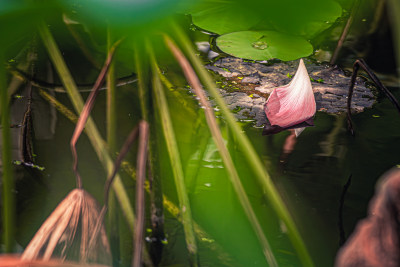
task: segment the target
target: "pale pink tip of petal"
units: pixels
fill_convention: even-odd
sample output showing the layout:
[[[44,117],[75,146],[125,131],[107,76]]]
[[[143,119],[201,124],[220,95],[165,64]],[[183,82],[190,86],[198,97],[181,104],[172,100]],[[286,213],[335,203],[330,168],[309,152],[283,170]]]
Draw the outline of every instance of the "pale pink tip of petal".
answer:
[[[283,128],[289,127],[305,121],[313,117],[316,111],[316,105],[310,79],[303,61],[301,58],[296,74],[288,85],[274,89],[267,101],[264,108],[268,119],[271,125],[277,125]]]

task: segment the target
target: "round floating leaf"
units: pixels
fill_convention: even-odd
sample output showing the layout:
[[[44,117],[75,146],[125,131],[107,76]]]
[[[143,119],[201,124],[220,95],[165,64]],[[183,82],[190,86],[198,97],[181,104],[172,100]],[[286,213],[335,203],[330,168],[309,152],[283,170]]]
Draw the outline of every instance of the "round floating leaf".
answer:
[[[240,32],[236,32],[223,35],[217,38],[217,46],[224,52],[233,56],[243,58],[254,60],[266,60],[274,58],[280,59],[285,61],[294,60],[303,57],[309,56],[313,51],[312,45],[306,40],[300,37],[273,31],[242,31]]]

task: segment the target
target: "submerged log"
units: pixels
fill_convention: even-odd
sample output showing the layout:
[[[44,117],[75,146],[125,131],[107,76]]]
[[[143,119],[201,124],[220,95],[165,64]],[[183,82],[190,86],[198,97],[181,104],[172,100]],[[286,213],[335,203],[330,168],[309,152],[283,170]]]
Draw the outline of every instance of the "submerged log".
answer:
[[[256,126],[261,126],[266,124],[266,117],[263,111],[263,106],[268,96],[272,93],[274,89],[285,85],[289,83],[296,71],[298,64],[298,60],[286,62],[272,62],[263,64],[259,62],[251,62],[239,58],[229,57],[225,57],[207,65],[206,68],[213,72],[217,73],[217,80],[221,80],[217,85],[229,108],[233,110],[239,106],[240,111],[235,114],[238,119],[254,119]],[[342,113],[346,112],[348,88],[350,83],[351,77],[338,67],[334,67],[327,64],[321,64],[306,60],[305,63],[310,77],[315,98],[317,111],[333,114]],[[352,112],[362,112],[366,108],[371,108],[376,99],[372,90],[366,86],[365,79],[357,77],[351,105]]]

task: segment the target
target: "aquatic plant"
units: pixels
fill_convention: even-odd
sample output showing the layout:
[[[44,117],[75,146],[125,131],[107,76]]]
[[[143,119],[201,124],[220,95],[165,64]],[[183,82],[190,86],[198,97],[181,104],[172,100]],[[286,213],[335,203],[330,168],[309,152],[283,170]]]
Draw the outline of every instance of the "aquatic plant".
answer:
[[[342,10],[341,6],[335,1],[330,0],[320,1],[309,0],[303,1],[289,0],[285,1],[259,0],[251,0],[244,3],[238,0],[230,1],[209,0],[190,10],[193,23],[198,27],[209,32],[220,35],[216,40],[217,46],[224,52],[233,56],[256,60],[267,60],[275,58],[287,61],[310,55],[313,51],[312,46],[308,41],[329,27],[341,16]]]
[[[257,237],[266,262],[273,267],[279,265],[279,258],[263,226],[264,220],[252,206],[247,192],[242,184],[244,179],[255,179],[274,212],[287,230],[287,236],[304,266],[313,266],[312,261],[298,230],[261,160],[219,94],[218,90],[198,57],[186,32],[170,16],[174,9],[172,5],[164,10],[160,7],[156,12],[150,7],[137,8],[135,0],[128,8],[101,3],[102,16],[90,12],[94,1],[87,1],[77,5],[61,2],[54,6],[22,6],[27,10],[33,10],[33,19],[29,26],[20,26],[25,39],[35,38],[31,35],[32,27],[37,31],[44,48],[75,111],[80,117],[77,123],[77,133],[73,138],[70,145],[74,148],[80,133],[85,131],[107,177],[116,176],[105,181],[112,187],[118,203],[107,210],[111,216],[121,210],[130,232],[129,237],[135,236],[135,252],[127,251],[136,267],[144,261],[146,265],[151,265],[143,242],[144,208],[144,191],[156,194],[145,179],[145,167],[146,149],[140,141],[140,162],[135,169],[128,163],[121,163],[123,167],[136,182],[136,192],[130,192],[116,170],[113,160],[117,145],[117,104],[115,98],[119,93],[115,77],[120,70],[137,73],[138,89],[131,91],[140,106],[135,117],[135,124],[144,118],[155,130],[150,133],[148,150],[149,156],[148,167],[157,177],[159,184],[169,173],[174,179],[175,192],[158,192],[155,198],[162,199],[157,203],[153,199],[150,205],[167,211],[174,216],[183,228],[188,264],[195,266],[201,264],[201,251],[198,243],[208,241],[208,246],[224,257],[224,262],[232,262],[230,255],[209,235],[193,217],[185,170],[185,163],[175,123],[168,98],[183,99],[180,91],[174,91],[174,85],[163,72],[164,65],[182,66],[182,70],[175,70],[177,76],[184,74],[199,98],[199,105],[206,108],[198,114],[199,125],[210,133],[218,155],[222,159],[224,170],[234,189],[235,194],[252,229]],[[94,223],[100,221],[106,211],[99,211],[81,188],[82,184],[77,168],[78,161],[76,156],[74,167],[77,179],[77,188],[61,204],[62,210],[67,209],[69,213],[57,211],[44,225],[54,226],[56,233],[53,238],[39,229],[38,236],[43,246],[50,237],[56,245],[63,237],[61,233],[69,226],[68,218],[76,222],[80,217],[91,230]],[[262,29],[252,41],[252,48],[279,58],[290,59],[300,55],[272,49],[284,42],[297,40],[303,57],[312,52],[309,43],[290,34]],[[78,75],[74,69],[81,66],[70,62],[64,53],[69,44],[56,31],[65,27],[73,33],[74,51],[91,64],[92,69],[86,70],[88,77],[98,76],[86,106],[76,80]],[[94,121],[89,115],[93,100],[106,76],[107,80],[107,131],[107,142],[103,139]],[[238,170],[234,158],[226,144],[222,124],[226,126],[227,131],[235,144],[242,150],[250,175],[245,176]],[[204,89],[214,98],[222,114],[221,121],[217,119],[206,96]],[[13,49],[19,49],[19,44],[14,46],[10,44],[1,51],[13,57]],[[89,220],[83,206],[90,206],[96,214]],[[175,193],[177,199],[172,201],[166,196]],[[54,98],[46,97],[53,103],[62,108]],[[115,8],[122,12],[120,18],[114,14]],[[106,63],[101,70],[98,63],[105,59]],[[159,152],[162,148],[167,152],[163,159]],[[164,170],[156,167],[160,160],[164,165]],[[39,7],[43,7],[55,13],[42,12]],[[187,111],[192,113],[194,108],[182,106]],[[83,253],[88,248],[85,237]],[[76,231],[76,224],[72,224],[71,231]],[[54,250],[49,248],[45,259]],[[128,10],[139,16],[130,16]],[[123,39],[117,47],[113,44]],[[113,64],[110,59],[114,51]],[[135,209],[131,206],[133,202],[137,205]],[[31,253],[30,246],[26,255]],[[101,231],[103,240],[105,231]],[[36,253],[40,246],[35,246]],[[71,120],[74,113],[70,112]]]

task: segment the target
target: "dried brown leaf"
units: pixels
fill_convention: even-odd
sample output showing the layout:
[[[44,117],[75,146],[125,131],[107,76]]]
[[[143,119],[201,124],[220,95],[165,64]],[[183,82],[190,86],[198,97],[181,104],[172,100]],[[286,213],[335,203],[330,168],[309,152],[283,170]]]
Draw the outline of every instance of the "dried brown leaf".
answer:
[[[56,208],[53,212],[42,225],[33,238],[22,255],[21,260],[29,261],[38,260],[49,260],[52,258],[57,258],[63,260],[67,259],[84,263],[102,263],[109,264],[111,259],[109,245],[103,224],[100,227],[100,234],[94,242],[94,246],[89,246],[90,239],[96,227],[100,213],[96,200],[88,193],[82,189],[75,189],[66,196],[66,197]]]

